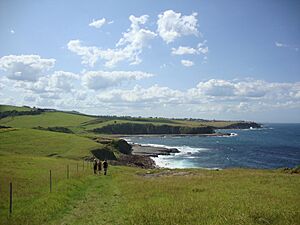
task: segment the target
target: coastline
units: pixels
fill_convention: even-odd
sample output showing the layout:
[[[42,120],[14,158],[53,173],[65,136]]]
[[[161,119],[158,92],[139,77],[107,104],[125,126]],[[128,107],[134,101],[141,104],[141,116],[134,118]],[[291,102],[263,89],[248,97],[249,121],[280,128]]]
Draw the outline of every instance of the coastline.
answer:
[[[132,135],[114,135],[114,137],[124,139],[127,143],[131,145],[132,149],[131,155],[121,158],[121,162],[128,165],[132,165],[144,168],[167,168],[171,169],[178,168],[198,168],[191,165],[182,165],[178,167],[167,164],[163,162],[165,157],[171,157],[177,154],[184,153],[176,147],[162,146],[154,146],[149,144],[145,144],[133,143],[128,140],[132,137],[186,137],[190,136],[203,137],[227,137],[236,136],[236,133],[223,133],[217,132],[212,134],[159,134],[161,135],[154,134]],[[218,168],[201,168],[204,169],[220,169]],[[186,154],[192,154],[189,150]]]

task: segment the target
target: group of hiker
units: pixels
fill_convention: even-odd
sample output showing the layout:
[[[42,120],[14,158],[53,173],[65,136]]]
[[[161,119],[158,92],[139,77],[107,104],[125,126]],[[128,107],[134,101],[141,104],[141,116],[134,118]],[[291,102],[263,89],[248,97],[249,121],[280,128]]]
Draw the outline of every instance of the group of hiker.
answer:
[[[95,159],[94,160],[93,166],[94,172],[94,174],[101,174],[102,168],[103,166],[104,174],[105,175],[107,175],[108,164],[107,160],[104,160],[103,163],[98,159],[99,160]]]

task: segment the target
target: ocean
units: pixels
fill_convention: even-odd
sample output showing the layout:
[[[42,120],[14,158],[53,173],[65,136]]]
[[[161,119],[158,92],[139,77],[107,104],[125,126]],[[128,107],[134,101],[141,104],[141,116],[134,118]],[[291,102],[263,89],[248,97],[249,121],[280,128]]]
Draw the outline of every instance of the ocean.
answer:
[[[167,156],[152,157],[158,166],[168,168],[206,168],[210,169],[237,168],[252,168],[269,169],[287,167],[294,167],[300,165],[300,124],[263,124],[263,128],[257,129],[231,130],[218,130],[224,133],[231,133],[231,136],[213,136],[209,137],[199,136],[167,136],[132,137],[126,138],[126,140],[143,145],[167,147],[168,148],[177,148],[181,152]]]

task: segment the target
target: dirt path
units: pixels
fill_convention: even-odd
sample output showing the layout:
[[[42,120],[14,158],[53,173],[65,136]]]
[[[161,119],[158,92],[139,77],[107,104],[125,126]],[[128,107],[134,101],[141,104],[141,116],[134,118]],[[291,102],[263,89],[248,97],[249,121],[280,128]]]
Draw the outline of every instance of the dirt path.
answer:
[[[120,219],[117,213],[113,214],[112,211],[118,211],[120,201],[122,200],[117,184],[112,175],[105,176],[101,175],[102,176],[96,176],[94,177],[90,187],[86,190],[85,197],[71,205],[71,210],[66,213],[63,217],[58,220],[53,221],[52,225],[59,225],[90,224],[120,224]]]

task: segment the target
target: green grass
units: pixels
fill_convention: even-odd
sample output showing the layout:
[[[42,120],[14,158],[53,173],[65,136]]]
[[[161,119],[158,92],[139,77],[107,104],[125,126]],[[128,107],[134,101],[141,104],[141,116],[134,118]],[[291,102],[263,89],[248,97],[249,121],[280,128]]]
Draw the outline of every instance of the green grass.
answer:
[[[0,191],[0,224],[44,224],[48,221],[57,218],[67,212],[71,202],[75,202],[85,194],[85,190],[89,185],[89,175],[92,171],[90,165],[85,162],[85,170],[83,170],[83,161],[79,161],[63,159],[14,155],[2,155],[0,158],[0,182],[1,186]],[[8,208],[9,196],[9,183],[13,182],[13,215],[9,218]],[[50,168],[52,172],[52,192],[50,195],[49,178],[49,172]],[[69,179],[67,179],[67,165],[69,165]],[[77,162],[78,164],[78,173],[77,170]]]
[[[16,111],[32,111],[32,109],[27,107],[22,107],[7,105],[0,105],[0,112],[11,111],[15,110]]]
[[[0,129],[0,154],[22,154],[37,156],[47,156],[52,154],[56,157],[63,157],[77,159],[87,156],[91,155],[90,150],[103,147],[102,145],[91,140],[87,138],[78,136],[73,134],[69,134],[54,132],[37,130],[33,129]]]
[[[94,118],[86,116],[59,112],[46,112],[39,115],[28,115],[11,117],[7,117],[0,120],[0,124],[3,125],[14,127],[23,128],[31,128],[39,126],[44,127],[65,127],[80,126],[80,124],[88,121]]]
[[[16,157],[12,156],[0,156],[0,180],[2,184],[1,192],[0,224],[113,224],[126,224],[131,225],[150,224],[229,224],[247,224],[251,225],[260,224],[287,224],[294,225],[298,224],[300,217],[299,205],[300,199],[299,188],[300,182],[298,174],[293,175],[271,170],[245,170],[241,169],[217,171],[197,170],[174,170],[163,176],[144,176],[147,171],[142,169],[126,167],[109,167],[108,176],[91,175],[91,169],[76,176],[75,169],[76,161],[61,159],[51,159],[43,157],[28,157],[22,156]],[[14,196],[14,211],[11,218],[7,219],[8,205],[8,180],[13,180],[15,189]],[[49,186],[48,182],[49,168],[52,168],[55,179],[53,193],[49,194]],[[70,164],[73,169],[71,173],[71,179],[66,179],[66,164]],[[150,173],[162,173],[162,170],[157,170]]]

